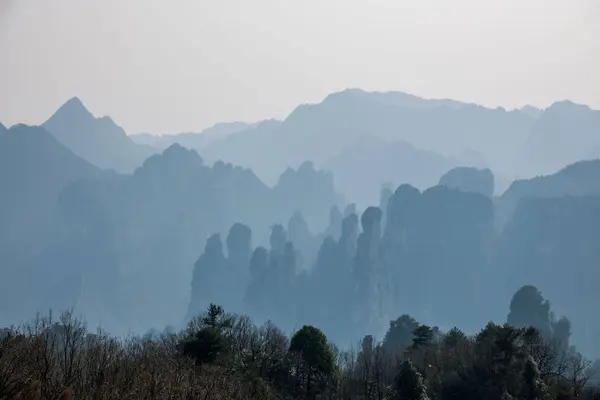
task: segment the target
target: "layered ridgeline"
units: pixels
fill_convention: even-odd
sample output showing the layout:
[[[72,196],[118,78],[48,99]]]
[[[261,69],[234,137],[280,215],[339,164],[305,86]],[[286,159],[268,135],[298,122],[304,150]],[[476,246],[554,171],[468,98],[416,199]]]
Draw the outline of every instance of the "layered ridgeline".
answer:
[[[516,181],[502,196],[492,197],[499,181],[483,166],[510,164],[498,153],[517,154],[534,126],[551,110],[493,110],[446,100],[425,100],[405,95],[349,91],[331,96],[321,104],[297,108],[284,122],[268,121],[243,131],[229,132],[205,146],[202,154],[175,144],[141,162],[131,174],[101,171],[88,153],[86,160],[66,143],[75,126],[86,126],[101,139],[97,147],[118,155],[106,130],[93,128],[101,119],[82,117],[85,123],[64,121],[63,140],[41,128],[17,126],[0,135],[2,197],[0,263],[4,267],[1,322],[8,324],[47,308],[62,309],[74,306],[91,322],[118,332],[176,325],[213,301],[247,313],[260,320],[273,319],[289,330],[312,320],[340,344],[368,332],[382,335],[390,319],[405,312],[444,329],[457,324],[472,332],[491,319],[502,322],[506,302],[518,286],[532,284],[551,294],[557,311],[570,315],[577,346],[594,354],[598,331],[590,311],[572,300],[597,302],[591,283],[599,256],[593,247],[597,217],[598,161],[578,162],[551,175]],[[71,100],[58,115],[85,115],[82,104]],[[251,165],[280,177],[270,186],[246,166]],[[336,180],[357,197],[345,196],[350,203],[359,200],[359,207],[347,206],[337,191]],[[211,160],[236,155],[244,167]],[[327,165],[334,174],[319,168]],[[390,182],[381,192],[381,182]]]
[[[552,175],[514,182],[509,189],[497,202],[498,228],[503,228],[495,250],[495,269],[508,269],[507,285],[509,290],[525,283],[535,283],[559,305],[562,312],[570,314],[574,328],[574,339],[589,351],[596,351],[600,337],[600,321],[593,316],[595,312],[593,305],[600,301],[595,284],[598,278],[599,249],[595,243],[600,225],[600,160],[580,162],[569,166]]]
[[[61,219],[56,206],[62,190],[80,179],[98,179],[111,174],[102,171],[76,155],[57,141],[44,128],[16,125],[0,136],[0,186],[2,190],[0,201],[0,261],[3,277],[1,281],[2,311],[3,319],[15,322],[24,315],[22,311],[28,307],[39,306],[43,304],[36,301],[43,297],[47,291],[52,289],[54,275],[57,270],[66,266],[44,263],[44,253],[55,246],[56,242],[63,233]]]
[[[423,192],[404,184],[389,197],[385,214],[379,207],[369,207],[359,216],[350,209],[344,218],[339,210],[333,209],[328,230],[321,241],[314,264],[310,270],[298,268],[305,254],[300,250],[313,240],[308,232],[304,235],[298,233],[302,222],[293,217],[287,230],[279,224],[272,228],[269,246],[251,249],[252,230],[247,226],[233,225],[225,241],[218,235],[211,237],[195,266],[189,315],[194,315],[212,302],[223,304],[233,311],[249,313],[259,320],[273,319],[288,330],[299,328],[298,323],[318,324],[339,343],[349,344],[349,340],[359,335],[384,331],[393,313],[407,312],[424,321],[450,328],[453,322],[470,329],[490,317],[485,296],[490,285],[488,257],[493,239],[493,207],[491,199],[480,195],[437,186]]]
[[[490,319],[501,322],[504,305],[519,286],[534,284],[553,298],[556,311],[571,316],[574,344],[591,356],[598,356],[597,348],[600,337],[600,324],[593,316],[593,305],[600,301],[594,286],[600,253],[594,243],[600,221],[600,197],[578,195],[593,192],[597,179],[591,180],[589,168],[598,162],[584,162],[567,167],[553,175],[517,183],[531,194],[520,201],[515,213],[510,215],[506,229],[498,231],[495,210],[500,209],[505,198],[492,199],[493,176],[486,170],[458,169],[449,172],[439,185],[422,192],[410,185],[401,185],[393,194],[388,188],[381,191],[380,207],[370,207],[360,214],[350,207],[343,213],[334,208],[331,213],[330,226],[321,236],[298,235],[298,220],[290,221],[288,230],[279,225],[273,227],[269,246],[252,247],[252,229],[234,224],[227,236],[212,236],[195,265],[189,315],[193,315],[214,301],[238,312],[248,313],[259,320],[273,319],[288,330],[298,329],[301,323],[317,324],[340,344],[366,332],[380,333],[394,315],[405,313],[448,330],[453,323],[458,323],[470,333]],[[311,249],[306,243],[321,243],[311,270],[299,267],[307,258],[301,247]],[[540,180],[547,182],[545,191],[536,192],[535,188]],[[569,188],[576,183],[580,189],[569,196]]]
[[[524,199],[529,198],[560,198],[566,196],[600,196],[600,183],[597,178],[600,174],[600,160],[589,160],[587,161],[581,161],[565,167],[553,174],[549,175],[538,176],[534,178],[514,181],[506,192],[502,194],[497,201],[497,221],[498,229],[502,229],[510,219],[519,203]]]
[[[513,179],[552,173],[570,163],[599,156],[600,141],[594,133],[600,129],[599,112],[568,102],[558,102],[543,111],[529,106],[516,110],[492,109],[447,99],[426,99],[400,92],[373,93],[352,89],[330,95],[320,103],[299,106],[283,121],[265,121],[253,124],[236,123],[218,124],[198,134],[190,133],[157,136],[145,135],[136,136],[137,141],[163,148],[175,142],[197,150],[210,162],[221,160],[250,168],[267,184],[274,184],[281,170],[308,160],[333,172],[338,189],[347,197],[364,207],[377,201],[376,189],[386,182],[395,186],[408,183],[422,190],[436,183],[444,172],[454,167],[465,166],[492,169],[496,176],[496,191],[501,194]]]
[[[515,148],[521,148],[529,129],[536,121],[531,117],[519,111],[494,110],[449,100],[429,100],[398,92],[370,93],[359,90],[349,90],[330,95],[322,103],[298,106],[281,124],[234,134],[207,147],[205,154],[250,167],[268,182],[276,178],[273,173],[288,164],[307,159],[313,160],[317,165],[330,166],[335,176],[340,176],[340,188],[345,195],[363,205],[376,201],[372,194],[368,197],[356,190],[356,186],[364,186],[375,182],[378,186],[387,181],[386,175],[398,168],[404,176],[392,180],[392,184],[410,183],[423,189],[435,183],[448,168],[465,164],[480,167],[491,166],[509,176],[513,176],[511,169],[514,164]],[[378,144],[382,141],[395,143],[396,150],[390,149],[375,164],[378,149],[389,146]],[[416,160],[421,167],[408,169],[399,159]],[[367,157],[352,149],[359,141],[372,157]],[[357,177],[355,188],[345,182],[344,175]],[[248,143],[253,143],[254,151],[248,152]],[[442,162],[445,169],[440,171]],[[444,161],[444,157],[452,159]]]
[[[118,172],[129,173],[142,164],[147,157],[156,152],[154,148],[136,143],[128,137],[124,130],[120,127],[109,117],[96,118],[89,112],[78,98],[72,98],[56,111],[42,126],[54,136],[58,141],[71,150],[78,156],[103,169],[113,169]]]
[[[175,134],[168,134],[158,135],[147,133],[132,134],[131,138],[137,143],[146,145],[163,150],[176,143],[181,145],[187,148],[196,150],[202,154],[205,148],[212,143],[235,133],[256,129],[264,123],[277,123],[277,121],[262,121],[255,123],[234,122],[226,123],[218,123],[209,128],[203,130],[199,132],[187,132]]]
[[[491,198],[494,194],[495,179],[491,170],[487,168],[485,169],[479,169],[471,167],[458,167],[452,169],[443,175],[439,180],[439,184],[444,186],[469,192],[478,193]]]
[[[525,154],[528,163],[524,167],[524,172],[528,174],[546,174],[580,160],[600,157],[600,138],[598,134],[600,130],[600,111],[590,109],[588,106],[575,104],[569,101],[562,101],[553,104],[538,117],[528,136],[525,148]]]
[[[5,323],[19,322],[20,317],[37,310],[75,308],[89,316],[90,322],[118,332],[124,329],[144,330],[149,327],[180,323],[184,318],[189,301],[193,264],[205,239],[215,232],[226,232],[230,225],[239,221],[255,230],[257,243],[267,243],[270,224],[287,221],[295,212],[301,213],[314,231],[323,230],[327,223],[331,206],[343,201],[334,189],[331,175],[317,170],[308,161],[296,169],[288,168],[273,188],[267,187],[249,170],[218,162],[210,166],[193,150],[188,150],[176,144],[149,158],[132,174],[121,175],[101,170],[78,157],[52,137],[44,128],[17,126],[1,138],[2,164],[0,183],[7,193],[2,199],[2,237],[0,259],[7,272],[3,281],[6,306],[2,313]],[[16,295],[27,294],[27,300],[16,304],[7,300]]]

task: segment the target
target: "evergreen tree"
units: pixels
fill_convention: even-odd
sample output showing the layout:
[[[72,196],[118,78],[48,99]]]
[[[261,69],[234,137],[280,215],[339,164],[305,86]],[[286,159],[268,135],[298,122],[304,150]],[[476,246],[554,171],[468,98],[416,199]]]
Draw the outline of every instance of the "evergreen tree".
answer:
[[[321,391],[333,373],[335,368],[335,357],[325,335],[318,329],[312,326],[305,325],[299,331],[295,333],[290,342],[290,352],[299,356],[302,362],[301,370],[305,384],[305,388],[307,396],[314,396]]]
[[[428,346],[432,341],[434,337],[434,330],[430,327],[426,325],[421,325],[413,331],[413,340],[412,347],[416,349]]]
[[[395,381],[395,385],[396,393],[395,400],[428,400],[427,389],[422,376],[416,369],[410,360],[402,363],[400,367],[400,370]]]
[[[549,301],[545,299],[539,290],[535,286],[527,285],[520,288],[514,295],[510,304],[510,311],[507,318],[507,323],[512,326],[519,328],[531,326],[536,328],[545,338],[551,338],[551,322],[550,305]]]

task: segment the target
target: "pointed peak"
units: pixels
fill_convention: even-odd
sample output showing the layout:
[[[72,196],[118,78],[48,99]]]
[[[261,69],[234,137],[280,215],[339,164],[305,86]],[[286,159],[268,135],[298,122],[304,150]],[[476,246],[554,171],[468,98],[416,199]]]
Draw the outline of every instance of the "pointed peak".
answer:
[[[68,105],[81,107],[85,108],[82,101],[76,96],[71,98],[65,103],[65,106]]]
[[[71,116],[81,116],[85,115],[93,118],[93,116],[87,109],[81,100],[77,97],[72,97],[65,103],[60,107],[54,115],[65,114]]]

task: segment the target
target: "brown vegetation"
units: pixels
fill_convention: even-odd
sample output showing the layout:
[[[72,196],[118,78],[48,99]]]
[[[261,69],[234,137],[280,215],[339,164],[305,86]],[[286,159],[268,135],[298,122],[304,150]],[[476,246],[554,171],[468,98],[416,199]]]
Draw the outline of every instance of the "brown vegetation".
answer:
[[[546,340],[533,328],[517,328],[490,324],[474,337],[468,337],[456,328],[445,334],[421,325],[414,331],[413,344],[406,348],[400,341],[394,343],[391,335],[381,344],[368,335],[357,348],[342,352],[329,344],[318,329],[306,326],[290,339],[271,322],[257,328],[247,317],[225,314],[221,308],[212,305],[206,314],[191,321],[188,328],[182,332],[151,337],[114,338],[103,332],[88,333],[84,321],[65,311],[55,323],[51,317],[37,319],[25,327],[2,330],[0,342],[0,399],[203,399],[208,400],[263,399],[416,399],[600,399],[588,384],[591,372],[588,362],[572,350],[566,351]]]

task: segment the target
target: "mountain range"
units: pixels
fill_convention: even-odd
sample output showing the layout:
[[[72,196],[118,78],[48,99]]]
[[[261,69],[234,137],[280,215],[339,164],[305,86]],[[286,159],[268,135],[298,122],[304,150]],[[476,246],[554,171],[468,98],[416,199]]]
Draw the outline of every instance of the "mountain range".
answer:
[[[210,144],[225,137],[235,133],[254,129],[259,126],[262,122],[253,123],[235,122],[218,123],[200,132],[188,132],[173,134],[154,135],[149,133],[144,133],[134,134],[130,136],[136,143],[145,145],[164,150],[173,144],[177,143],[187,148],[193,149],[201,151]]]
[[[598,112],[569,102],[558,102],[545,110],[528,107],[511,111],[500,108],[492,109],[451,100],[429,100],[399,92],[371,93],[356,89],[352,89],[330,95],[320,103],[299,106],[281,123],[263,124],[250,130],[242,131],[213,142],[203,150],[203,155],[209,159],[221,159],[251,168],[268,184],[275,182],[278,172],[290,164],[295,165],[307,159],[324,168],[333,167],[352,152],[352,148],[365,147],[365,151],[382,146],[381,142],[407,142],[421,154],[413,157],[448,158],[448,167],[458,166],[489,167],[497,177],[497,190],[503,191],[512,180],[550,173],[570,163],[596,157],[593,146],[600,146],[600,140],[592,132],[599,132]],[[359,177],[368,175],[382,185],[389,178],[374,174],[365,174],[358,152],[354,151],[357,158],[355,167],[346,173]],[[394,183],[409,183],[421,186],[421,179],[413,168],[403,172],[396,171],[397,176],[402,175],[402,181]],[[434,176],[436,182],[444,171],[424,168],[419,173]],[[397,154],[393,153],[383,159],[407,157],[405,148]],[[334,178],[346,189],[345,179],[334,172]],[[562,153],[563,141],[570,143]],[[563,154],[559,158],[547,154]],[[344,193],[350,198],[356,193]],[[352,160],[347,160],[346,167],[352,164]],[[368,200],[374,199],[370,193]],[[362,178],[361,183],[369,182]],[[582,138],[576,141],[572,137]]]
[[[468,292],[487,311],[503,305],[519,285],[533,283],[550,292],[573,317],[579,343],[594,350],[600,324],[588,335],[584,330],[592,309],[580,314],[569,296],[596,302],[594,288],[585,286],[596,277],[592,269],[600,260],[593,243],[600,214],[600,160],[586,160],[595,149],[598,112],[569,102],[559,102],[544,110],[529,108],[507,111],[447,100],[428,100],[400,93],[372,93],[350,90],[331,95],[318,104],[300,106],[283,121],[269,120],[254,124],[221,124],[203,132],[156,138],[149,135],[130,137],[108,117],[95,118],[76,97],[68,101],[43,126],[0,127],[0,257],[5,279],[0,281],[0,305],[0,320],[10,324],[45,307],[60,309],[75,306],[94,322],[115,331],[180,323],[189,308],[195,261],[202,255],[205,242],[216,243],[234,226],[242,233],[246,256],[255,244],[270,269],[253,271],[260,277],[283,262],[267,247],[278,249],[298,272],[299,282],[309,282],[315,264],[333,286],[339,274],[365,274],[365,293],[385,286],[387,272],[403,291],[385,299],[421,317],[447,315],[447,322],[455,319],[449,302],[443,307],[427,292],[453,294],[444,284],[449,281]],[[263,282],[287,282],[293,278],[276,273]],[[568,280],[573,263],[585,279]],[[505,191],[497,182],[521,174]],[[503,307],[491,313],[498,319]],[[197,287],[212,286],[195,280]]]
[[[339,190],[348,198],[363,206],[375,202],[380,185],[408,183],[423,189],[436,183],[444,172],[454,167],[491,168],[496,178],[496,194],[502,193],[514,179],[552,173],[568,164],[600,156],[600,112],[568,101],[557,102],[544,110],[528,106],[510,112],[500,108],[493,109],[448,99],[426,99],[400,92],[366,92],[355,88],[328,95],[321,103],[300,105],[284,121],[268,120],[250,124],[241,122],[221,123],[197,133],[166,135],[137,134],[129,136],[108,117],[95,118],[78,98],[70,99],[43,125],[56,139],[84,159],[101,168],[129,172],[140,166],[145,158],[176,143],[199,152],[208,163],[220,160],[250,168],[268,185],[274,185],[282,170],[310,159],[318,168],[330,169]],[[369,190],[356,190],[357,183]]]

